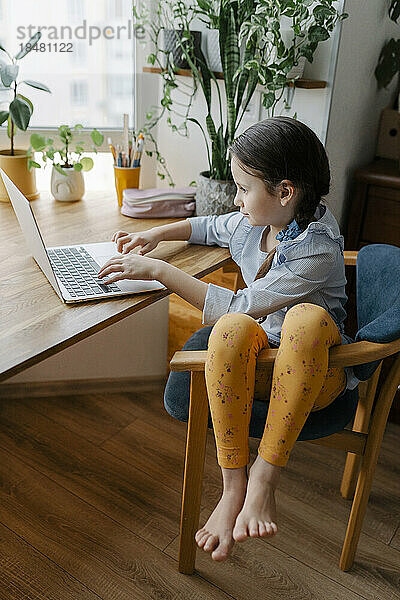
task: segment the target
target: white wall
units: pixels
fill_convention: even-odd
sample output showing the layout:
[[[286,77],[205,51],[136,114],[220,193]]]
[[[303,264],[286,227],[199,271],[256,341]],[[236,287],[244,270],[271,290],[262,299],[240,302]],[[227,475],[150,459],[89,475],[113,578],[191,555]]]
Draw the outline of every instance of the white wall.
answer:
[[[400,35],[399,26],[392,22],[387,15],[389,2],[383,2],[355,0],[346,0],[345,9],[350,15],[343,23],[330,114],[327,131],[326,148],[331,164],[333,185],[328,198],[329,205],[344,230],[348,206],[351,201],[351,176],[356,168],[366,165],[373,160],[375,151],[381,110],[391,102],[396,81],[393,81],[388,90],[378,91],[374,72],[382,46],[392,35],[396,40]]]

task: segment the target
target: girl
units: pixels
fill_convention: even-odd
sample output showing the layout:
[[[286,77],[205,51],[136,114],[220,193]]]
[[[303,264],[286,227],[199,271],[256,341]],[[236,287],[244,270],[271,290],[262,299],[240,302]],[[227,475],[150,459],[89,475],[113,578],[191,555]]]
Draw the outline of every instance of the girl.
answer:
[[[109,275],[109,282],[124,278],[155,279],[203,311],[203,323],[209,325],[192,336],[183,349],[207,349],[205,375],[217,450],[217,459],[222,471],[223,492],[220,500],[207,522],[196,534],[196,543],[216,561],[226,560],[236,540],[240,543],[250,537],[268,537],[278,533],[275,494],[281,471],[310,412],[324,408],[348,389],[353,389],[358,382],[351,369],[328,368],[329,347],[354,341],[343,333],[346,300],[343,238],[333,215],[321,200],[329,192],[330,176],[329,163],[323,146],[315,134],[303,123],[287,117],[276,117],[254,124],[238,137],[230,148],[232,174],[237,187],[234,203],[240,210],[219,216],[193,217],[180,222],[134,234],[119,232],[114,235],[118,251],[126,255],[111,259],[99,272],[99,276]],[[197,280],[162,261],[130,253],[137,246],[141,246],[140,254],[145,254],[156,247],[159,241],[180,239],[194,243],[229,247],[232,257],[240,267],[247,287],[236,292]],[[189,373],[170,373],[163,400],[167,411],[180,420],[187,420],[190,383]],[[255,380],[256,358],[261,349],[279,347],[271,379],[263,386]],[[257,456],[247,475],[249,457],[248,438],[260,425],[259,398],[270,400]]]

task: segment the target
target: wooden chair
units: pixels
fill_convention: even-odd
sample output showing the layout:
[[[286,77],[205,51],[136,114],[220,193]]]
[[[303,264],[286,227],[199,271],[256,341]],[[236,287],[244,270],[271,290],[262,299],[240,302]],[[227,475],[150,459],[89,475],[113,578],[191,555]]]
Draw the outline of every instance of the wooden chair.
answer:
[[[311,418],[328,410],[332,411],[337,400],[323,410],[311,412],[299,437],[315,444],[341,449],[347,453],[347,457],[340,490],[342,497],[353,501],[339,564],[343,571],[349,570],[353,563],[372,484],[373,477],[390,408],[400,381],[400,333],[400,248],[382,244],[375,244],[365,247],[359,252],[345,252],[345,265],[357,265],[357,303],[358,331],[355,343],[331,348],[329,358],[329,367],[353,366],[356,377],[362,381],[355,390],[347,391],[340,401],[342,409],[335,411],[340,415],[344,407],[352,407],[345,420],[334,433],[326,429],[323,422],[320,434],[315,429],[307,436],[301,436]],[[204,371],[207,351],[177,351],[170,362],[171,371],[191,371],[190,401],[182,500],[179,555],[179,572],[191,575],[194,571],[196,546],[194,535],[198,528],[209,409]],[[256,366],[258,378],[271,374],[278,349],[267,349],[260,352]],[[375,394],[383,359],[398,354],[376,399]],[[374,299],[373,289],[385,298],[381,300]],[[343,429],[354,418],[352,429]],[[398,288],[388,293],[390,285]],[[365,340],[365,333],[370,336],[370,340]],[[348,401],[343,405],[343,398]]]

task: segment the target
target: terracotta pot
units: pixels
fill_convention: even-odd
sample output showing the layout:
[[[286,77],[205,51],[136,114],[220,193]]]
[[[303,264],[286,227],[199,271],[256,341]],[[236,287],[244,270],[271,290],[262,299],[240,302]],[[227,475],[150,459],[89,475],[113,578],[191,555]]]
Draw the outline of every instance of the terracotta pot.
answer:
[[[36,176],[34,167],[31,171],[28,170],[27,163],[27,150],[17,149],[14,156],[9,155],[10,150],[0,150],[0,166],[20,190],[29,201],[36,199],[40,196],[36,188]],[[9,202],[9,197],[0,176],[0,202]]]
[[[201,172],[197,180],[196,203],[196,216],[219,215],[235,211],[239,208],[232,203],[236,194],[236,188],[235,184],[232,180],[226,181],[210,179],[208,176],[210,172]]]
[[[85,192],[84,178],[82,172],[76,171],[72,168],[62,168],[66,175],[60,173],[53,167],[51,177],[51,192],[55,199],[59,201],[76,201],[81,200]]]

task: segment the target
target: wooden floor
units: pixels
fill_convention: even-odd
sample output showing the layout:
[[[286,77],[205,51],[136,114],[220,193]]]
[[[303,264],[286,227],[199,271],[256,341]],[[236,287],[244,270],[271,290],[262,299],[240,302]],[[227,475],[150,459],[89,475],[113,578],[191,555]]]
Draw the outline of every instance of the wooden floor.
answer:
[[[214,563],[206,553],[198,550],[196,575],[182,576],[177,570],[178,527],[186,425],[171,418],[162,407],[163,391],[160,387],[148,392],[1,401],[0,407],[0,600],[147,600],[291,599],[400,599],[400,546],[399,425],[388,424],[354,567],[351,572],[343,573],[338,569],[338,560],[350,504],[339,496],[339,482],[345,458],[336,451],[299,442],[295,447],[277,493],[279,534],[271,540],[252,540],[236,546],[228,563]],[[203,524],[220,496],[220,475],[216,463],[213,437],[209,431],[201,519]],[[252,440],[252,458],[257,442]]]

